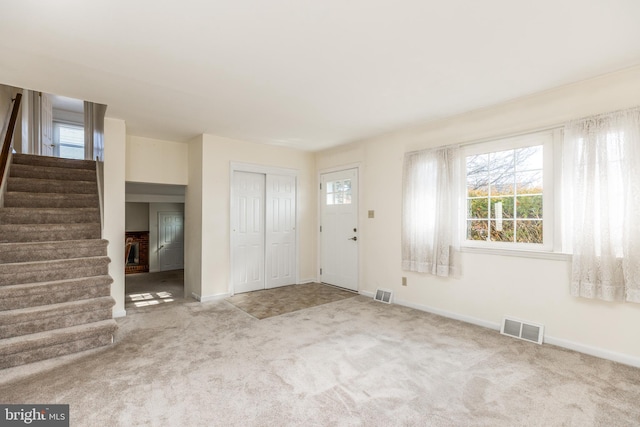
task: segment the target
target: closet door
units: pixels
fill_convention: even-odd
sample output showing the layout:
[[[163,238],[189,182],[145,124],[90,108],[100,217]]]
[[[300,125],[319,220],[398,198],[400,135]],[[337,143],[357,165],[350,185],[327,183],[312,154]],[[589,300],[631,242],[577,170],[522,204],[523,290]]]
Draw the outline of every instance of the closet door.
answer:
[[[233,284],[235,293],[254,291],[265,288],[265,226],[265,174],[234,171],[233,177],[233,189],[231,225],[233,236]]]
[[[296,193],[296,180],[294,176],[267,174],[266,180],[266,288],[271,288],[295,284],[296,280]]]

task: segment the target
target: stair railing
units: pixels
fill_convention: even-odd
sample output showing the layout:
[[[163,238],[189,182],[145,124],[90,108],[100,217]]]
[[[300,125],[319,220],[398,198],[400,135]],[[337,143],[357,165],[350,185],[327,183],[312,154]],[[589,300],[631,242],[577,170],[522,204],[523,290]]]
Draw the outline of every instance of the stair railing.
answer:
[[[0,206],[3,206],[4,193],[6,178],[8,175],[8,168],[7,168],[12,150],[12,141],[21,101],[22,94],[18,92],[13,100],[13,106],[11,110],[9,119],[4,135],[2,147],[0,151]]]

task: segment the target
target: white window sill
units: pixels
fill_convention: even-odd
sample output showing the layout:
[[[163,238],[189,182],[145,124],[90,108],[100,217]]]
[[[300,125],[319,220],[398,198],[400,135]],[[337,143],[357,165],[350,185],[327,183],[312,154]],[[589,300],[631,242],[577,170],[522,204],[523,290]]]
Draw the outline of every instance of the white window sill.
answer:
[[[510,249],[502,249],[478,247],[472,247],[464,246],[459,250],[464,253],[470,253],[494,255],[509,256],[552,260],[565,261],[571,261],[571,254],[566,253],[538,251],[517,249],[516,250]]]

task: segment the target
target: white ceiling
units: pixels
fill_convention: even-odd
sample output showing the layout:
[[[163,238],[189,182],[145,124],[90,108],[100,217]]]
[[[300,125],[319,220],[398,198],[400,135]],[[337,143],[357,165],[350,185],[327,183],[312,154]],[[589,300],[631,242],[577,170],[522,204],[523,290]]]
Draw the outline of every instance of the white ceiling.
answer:
[[[125,119],[130,134],[183,141],[203,132],[262,143],[317,150],[474,109],[620,69],[640,64],[640,0],[315,0],[182,0],[100,0],[16,1],[0,0],[0,83],[108,104],[108,116]]]

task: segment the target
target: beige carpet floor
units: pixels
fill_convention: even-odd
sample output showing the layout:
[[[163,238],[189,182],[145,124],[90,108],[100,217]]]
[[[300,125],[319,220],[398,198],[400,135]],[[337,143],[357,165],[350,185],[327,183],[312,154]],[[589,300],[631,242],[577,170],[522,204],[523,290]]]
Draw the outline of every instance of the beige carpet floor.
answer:
[[[332,286],[319,283],[311,283],[307,284],[286,286],[272,289],[237,294],[227,299],[227,301],[254,317],[258,319],[263,319],[288,313],[348,298],[356,297],[356,293],[345,290]]]
[[[171,271],[135,274],[126,275],[125,280],[125,310],[131,314],[133,310],[139,311],[170,303],[184,302],[184,270],[173,270]],[[189,301],[194,299],[187,298]]]
[[[187,302],[161,305],[152,310],[134,312],[118,321],[120,328],[115,345],[106,349],[0,373],[0,400],[4,403],[70,403],[71,426],[538,426],[637,426],[640,422],[640,370],[550,346],[540,346],[503,336],[496,332],[403,307],[378,303],[362,295],[262,320],[255,319],[225,301],[207,303]]]

